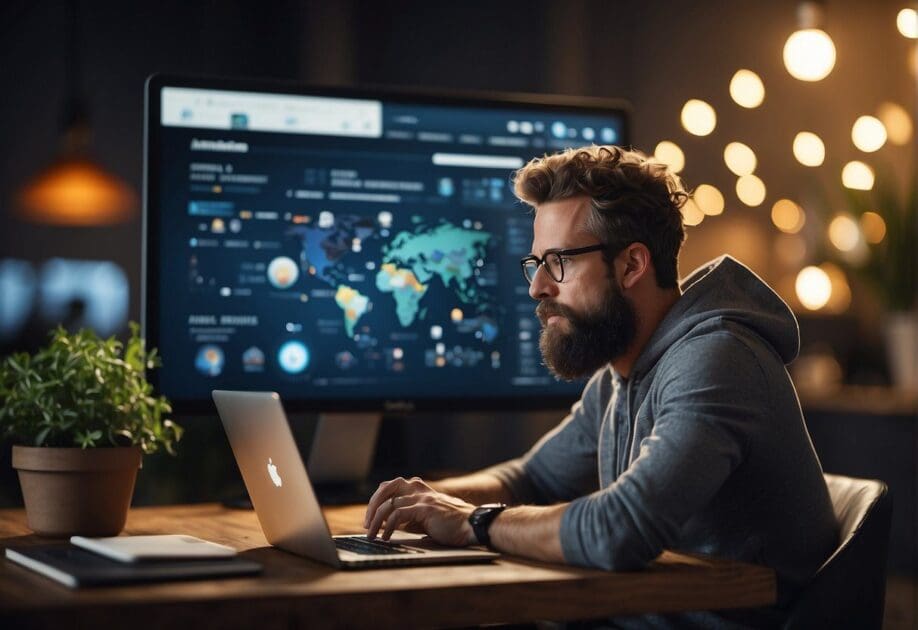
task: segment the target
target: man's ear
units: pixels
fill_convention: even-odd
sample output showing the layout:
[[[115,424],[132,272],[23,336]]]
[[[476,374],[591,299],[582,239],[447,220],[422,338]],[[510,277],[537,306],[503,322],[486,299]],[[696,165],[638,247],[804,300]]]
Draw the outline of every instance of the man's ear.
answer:
[[[644,277],[654,273],[652,263],[651,255],[646,245],[639,242],[634,242],[621,251],[616,258],[616,269],[621,280],[621,286],[623,290],[632,288]]]

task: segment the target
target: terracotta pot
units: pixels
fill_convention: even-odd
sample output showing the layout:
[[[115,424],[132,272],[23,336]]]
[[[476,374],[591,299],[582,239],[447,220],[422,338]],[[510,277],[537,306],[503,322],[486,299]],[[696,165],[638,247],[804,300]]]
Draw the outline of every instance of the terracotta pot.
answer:
[[[17,470],[24,499],[28,527],[41,536],[66,537],[73,535],[100,536],[115,536],[123,529],[133,493],[137,473],[142,461],[141,447],[60,448],[12,446],[12,465]]]

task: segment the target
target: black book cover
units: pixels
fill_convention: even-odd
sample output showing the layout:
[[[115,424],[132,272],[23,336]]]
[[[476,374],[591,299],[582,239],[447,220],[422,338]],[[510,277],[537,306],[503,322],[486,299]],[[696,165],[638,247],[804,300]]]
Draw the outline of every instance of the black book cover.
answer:
[[[201,579],[250,575],[260,573],[263,567],[259,563],[239,557],[201,560],[159,560],[130,563],[115,561],[67,543],[35,546],[12,547],[6,548],[6,558],[71,588],[90,586],[110,585],[162,581]]]

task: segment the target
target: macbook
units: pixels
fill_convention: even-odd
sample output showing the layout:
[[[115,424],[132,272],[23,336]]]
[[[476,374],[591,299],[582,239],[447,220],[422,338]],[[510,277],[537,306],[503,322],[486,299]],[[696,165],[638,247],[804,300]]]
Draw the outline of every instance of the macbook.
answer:
[[[499,554],[479,549],[454,548],[437,545],[427,537],[403,532],[396,532],[388,543],[379,539],[371,541],[364,535],[332,536],[319,504],[291,431],[278,394],[273,392],[246,392],[213,390],[212,395],[264,535],[270,544],[290,552],[339,568],[364,568],[408,565],[449,564],[493,561]]]

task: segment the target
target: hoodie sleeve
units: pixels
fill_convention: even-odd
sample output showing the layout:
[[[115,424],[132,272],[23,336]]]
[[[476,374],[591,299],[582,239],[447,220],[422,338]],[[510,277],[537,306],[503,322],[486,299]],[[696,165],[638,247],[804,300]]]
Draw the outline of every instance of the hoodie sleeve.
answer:
[[[544,436],[523,456],[486,470],[500,479],[512,492],[517,500],[524,503],[548,504],[586,495],[598,488],[597,450],[599,429],[603,414],[603,401],[609,398],[602,393],[612,387],[608,368],[595,373],[587,384],[579,401],[573,405],[570,412],[560,424]]]
[[[673,349],[660,365],[651,391],[654,427],[650,435],[641,441],[639,454],[627,470],[608,486],[572,502],[562,518],[561,541],[565,560],[571,564],[614,570],[634,570],[644,566],[677,541],[680,530],[689,518],[707,504],[744,459],[749,436],[754,424],[763,421],[769,407],[767,386],[757,358],[743,341],[725,331],[687,340]]]

